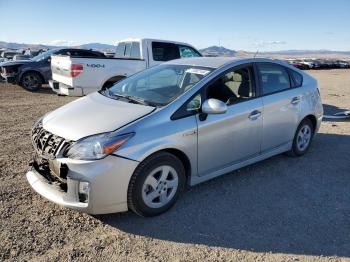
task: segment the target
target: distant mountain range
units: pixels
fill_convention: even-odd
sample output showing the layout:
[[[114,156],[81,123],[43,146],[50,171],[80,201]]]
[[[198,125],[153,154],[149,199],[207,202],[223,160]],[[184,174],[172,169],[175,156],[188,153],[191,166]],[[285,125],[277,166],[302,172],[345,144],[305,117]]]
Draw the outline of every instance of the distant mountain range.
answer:
[[[232,57],[236,56],[237,52],[234,50],[228,49],[222,46],[212,46],[199,50],[203,55],[208,56],[227,56]]]
[[[34,49],[49,49],[61,47],[67,47],[65,46],[50,45],[38,44],[33,44],[15,43],[11,43],[0,41],[0,48],[17,49],[25,49],[29,48]],[[85,44],[76,46],[70,46],[68,47],[73,47],[86,49],[105,50],[111,50],[115,49],[115,46],[113,45],[98,43],[87,43],[89,44]]]
[[[295,57],[299,57],[332,58],[339,58],[350,59],[350,51],[342,51],[320,50],[282,50],[280,51],[274,51],[264,52],[262,51],[257,54],[258,57],[264,56],[265,57],[280,58]],[[199,50],[204,56],[217,56],[240,57],[251,57],[256,55],[255,52],[252,52],[240,50],[234,50],[226,48],[222,46],[211,46],[206,48]],[[11,43],[0,41],[0,48],[19,49],[25,49],[29,48],[34,49],[48,49],[60,47],[64,46],[59,46],[39,44],[31,44]],[[105,51],[110,51],[115,49],[114,45],[105,44],[101,43],[90,43],[77,46],[69,46],[72,47]]]

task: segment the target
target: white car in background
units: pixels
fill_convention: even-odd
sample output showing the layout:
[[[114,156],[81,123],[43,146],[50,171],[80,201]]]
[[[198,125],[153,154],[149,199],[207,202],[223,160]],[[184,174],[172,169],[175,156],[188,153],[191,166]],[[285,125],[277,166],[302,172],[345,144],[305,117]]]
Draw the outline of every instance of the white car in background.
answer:
[[[53,80],[49,82],[51,88],[57,93],[62,95],[77,96],[82,96],[111,86],[122,79],[143,70],[164,62],[180,58],[191,57],[196,57],[203,56],[194,47],[188,44],[179,42],[150,39],[128,39],[119,42],[116,48],[116,52],[114,58],[102,58],[72,57],[65,55],[60,55],[52,56],[51,62],[52,76]]]

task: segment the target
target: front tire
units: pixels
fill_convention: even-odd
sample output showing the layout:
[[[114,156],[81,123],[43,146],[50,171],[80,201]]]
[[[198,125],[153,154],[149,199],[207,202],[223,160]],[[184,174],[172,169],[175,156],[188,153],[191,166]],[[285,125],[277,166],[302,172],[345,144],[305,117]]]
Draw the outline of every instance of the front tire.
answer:
[[[305,118],[299,125],[296,131],[293,141],[292,149],[288,152],[286,153],[291,156],[298,157],[303,155],[309,150],[312,140],[314,133],[314,128],[312,123],[309,119]]]
[[[28,72],[23,75],[21,81],[21,86],[25,89],[32,92],[38,91],[41,87],[43,83],[41,76],[37,73],[33,72]]]
[[[185,186],[186,179],[184,166],[180,160],[175,156],[166,152],[160,152],[149,157],[139,164],[131,178],[128,190],[128,206],[132,211],[141,216],[149,217],[158,215],[166,211],[173,206]]]

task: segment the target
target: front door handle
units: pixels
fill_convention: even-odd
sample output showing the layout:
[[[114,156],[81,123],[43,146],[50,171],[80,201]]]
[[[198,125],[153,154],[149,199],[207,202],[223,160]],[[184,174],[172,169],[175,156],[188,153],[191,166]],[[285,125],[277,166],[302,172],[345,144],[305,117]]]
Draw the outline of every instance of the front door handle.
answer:
[[[294,97],[293,99],[292,97],[291,104],[296,105],[300,102],[300,97]]]
[[[261,111],[257,110],[255,110],[251,112],[249,116],[250,121],[251,120],[255,120],[261,116]]]

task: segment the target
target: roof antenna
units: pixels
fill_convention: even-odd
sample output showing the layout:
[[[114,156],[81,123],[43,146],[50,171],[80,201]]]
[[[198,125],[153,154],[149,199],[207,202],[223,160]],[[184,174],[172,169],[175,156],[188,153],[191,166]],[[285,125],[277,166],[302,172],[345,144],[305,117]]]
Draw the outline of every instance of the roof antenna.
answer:
[[[254,58],[256,58],[256,56],[257,56],[259,52],[259,48],[257,48],[257,50],[255,54],[254,53]]]

